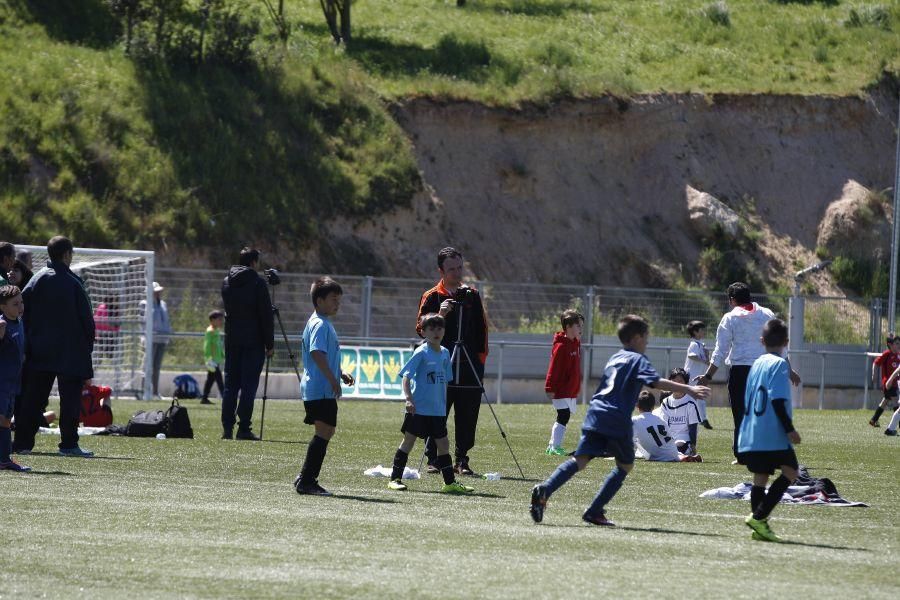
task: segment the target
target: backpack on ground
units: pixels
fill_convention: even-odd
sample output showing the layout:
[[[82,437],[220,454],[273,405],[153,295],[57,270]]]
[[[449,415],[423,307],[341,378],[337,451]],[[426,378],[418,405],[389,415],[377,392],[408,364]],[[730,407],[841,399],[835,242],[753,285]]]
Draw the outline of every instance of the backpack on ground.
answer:
[[[126,427],[125,435],[137,437],[154,437],[161,433],[166,433],[167,418],[164,410],[154,410],[152,411],[139,411],[135,413],[128,423]]]
[[[199,397],[200,393],[199,385],[195,378],[188,374],[182,374],[175,377],[173,381],[175,386],[173,397],[177,399],[191,399]]]
[[[173,399],[171,406],[165,411],[166,425],[164,433],[170,438],[193,438],[193,432],[188,414],[188,410],[179,404],[177,399]]]

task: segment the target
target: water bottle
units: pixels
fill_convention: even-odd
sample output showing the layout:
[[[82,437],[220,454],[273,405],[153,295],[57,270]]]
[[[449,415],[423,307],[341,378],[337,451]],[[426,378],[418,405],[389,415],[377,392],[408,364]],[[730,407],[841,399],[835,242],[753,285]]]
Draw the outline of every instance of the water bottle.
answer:
[[[156,435],[156,439],[159,440],[164,440],[166,439],[166,435],[163,433],[159,433]]]
[[[501,479],[501,475],[499,473],[495,472],[491,472],[489,473],[485,473],[483,476],[484,479],[490,481],[497,481]]]

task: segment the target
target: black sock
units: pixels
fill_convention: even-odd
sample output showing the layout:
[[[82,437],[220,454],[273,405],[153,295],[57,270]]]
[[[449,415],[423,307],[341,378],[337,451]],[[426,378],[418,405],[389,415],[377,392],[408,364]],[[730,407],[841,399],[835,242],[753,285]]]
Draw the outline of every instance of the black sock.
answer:
[[[755,513],[765,497],[766,491],[764,486],[760,486],[752,485],[750,493],[751,512]]]
[[[781,499],[791,482],[782,473],[770,486],[763,500],[754,512],[753,517],[758,520],[766,519]]]
[[[436,465],[441,472],[445,484],[452,484],[455,480],[455,476],[453,470],[452,462],[449,454],[438,455],[436,459]]]
[[[884,411],[884,407],[883,409],[880,405],[879,407],[877,407],[873,416],[871,420],[875,422],[877,422]]]
[[[0,462],[8,462],[11,460],[10,453],[12,449],[12,442],[11,429],[0,427]]]
[[[317,481],[327,450],[329,441],[316,435],[314,435],[308,447],[306,458],[301,471],[301,482],[307,486]]]
[[[408,461],[408,454],[401,449],[397,449],[393,462],[393,468],[391,476],[391,480],[401,480]]]

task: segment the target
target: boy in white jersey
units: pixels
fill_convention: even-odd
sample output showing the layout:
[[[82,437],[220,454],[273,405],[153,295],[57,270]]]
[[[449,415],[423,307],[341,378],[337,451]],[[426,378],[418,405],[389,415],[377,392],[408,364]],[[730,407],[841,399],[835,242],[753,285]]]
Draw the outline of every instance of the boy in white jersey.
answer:
[[[687,373],[689,383],[704,374],[710,362],[709,354],[702,340],[705,336],[706,324],[699,320],[694,320],[687,323],[686,330],[690,338],[685,360],[684,369]],[[713,428],[709,422],[707,416],[705,400],[695,400],[699,411],[702,425],[707,429]]]
[[[395,454],[389,489],[406,491],[407,487],[401,480],[411,451],[417,438],[434,440],[437,451],[435,464],[440,471],[445,482],[440,492],[454,494],[471,493],[475,489],[456,482],[452,462],[449,452],[446,405],[447,384],[453,378],[450,352],[441,345],[445,330],[445,319],[438,314],[432,313],[421,316],[420,331],[426,342],[417,348],[410,359],[401,369],[403,393],[406,399],[406,411],[401,429],[404,438]]]
[[[654,413],[665,423],[670,436],[674,439],[678,450],[685,454],[693,454],[697,445],[697,425],[701,421],[698,407],[693,397],[680,393],[674,393],[662,397],[660,406]],[[687,384],[688,376],[683,368],[673,368],[668,375],[669,380]]]
[[[672,462],[702,462],[700,455],[686,455],[679,452],[672,438],[668,433],[664,422],[656,415],[652,413],[656,401],[655,396],[650,392],[644,391],[638,396],[637,407],[640,414],[632,417],[632,422],[637,455],[646,457],[649,461]]]

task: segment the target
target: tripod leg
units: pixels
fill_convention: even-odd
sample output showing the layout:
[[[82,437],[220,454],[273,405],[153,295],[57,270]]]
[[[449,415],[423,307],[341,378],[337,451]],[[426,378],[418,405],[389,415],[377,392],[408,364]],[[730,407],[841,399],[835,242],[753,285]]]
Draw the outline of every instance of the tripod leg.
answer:
[[[267,389],[269,376],[270,364],[270,357],[266,356],[266,365],[264,381],[264,387],[262,399],[262,410],[260,424],[260,440],[263,440],[264,426],[265,411],[267,396]]]

